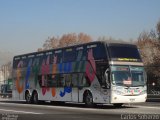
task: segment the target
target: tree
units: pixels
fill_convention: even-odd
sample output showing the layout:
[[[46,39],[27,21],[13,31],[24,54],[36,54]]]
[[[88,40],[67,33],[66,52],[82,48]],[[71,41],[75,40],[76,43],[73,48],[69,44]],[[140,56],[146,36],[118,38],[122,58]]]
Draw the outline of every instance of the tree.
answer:
[[[96,40],[101,41],[103,41],[117,43],[129,43],[126,41],[121,40],[123,39],[117,39],[110,37],[109,37],[104,36],[100,37]]]
[[[149,65],[153,65],[155,60],[155,57],[157,57],[158,50],[157,45],[158,47],[158,42],[154,39],[152,37],[150,33],[146,32],[142,32],[139,36],[137,44],[140,50],[141,56],[145,65],[147,66]]]
[[[77,39],[77,43],[80,44],[85,43],[93,41],[92,40],[91,36],[88,35],[83,33],[79,33],[77,37],[79,37]]]
[[[38,52],[40,52],[44,50],[42,48],[38,48],[37,51]]]
[[[85,43],[93,41],[92,40],[91,36],[88,35],[84,33],[78,33],[80,34],[72,33],[67,33],[69,34],[65,34],[60,37],[56,37],[54,36],[50,38],[48,36],[48,39],[44,42],[43,47],[43,49],[39,48],[38,51],[45,50],[47,50],[60,47],[64,47],[73,45]]]
[[[65,34],[60,38],[59,43],[59,47],[63,47],[73,45],[75,45],[77,41],[77,35],[74,33],[68,33],[70,34]]]
[[[159,20],[156,27],[157,29],[158,39],[160,42],[160,20]]]
[[[58,44],[59,46],[59,41],[58,37],[54,37],[54,36],[51,38],[48,37],[48,38],[43,45],[43,50],[48,50],[53,48],[57,48]]]
[[[159,55],[160,51],[160,44],[158,32],[158,26],[157,28],[157,32],[156,32],[153,30],[152,30],[149,32],[145,32],[145,31],[140,34],[137,42],[137,45],[140,51],[142,59],[146,68],[147,73],[153,76],[160,77],[160,53]],[[160,22],[156,25],[159,26],[160,26]]]

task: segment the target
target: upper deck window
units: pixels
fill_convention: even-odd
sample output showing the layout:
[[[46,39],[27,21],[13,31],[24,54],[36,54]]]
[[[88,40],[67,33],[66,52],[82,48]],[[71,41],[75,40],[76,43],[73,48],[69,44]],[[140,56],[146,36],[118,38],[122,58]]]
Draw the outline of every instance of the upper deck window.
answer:
[[[70,62],[75,61],[76,57],[76,52],[74,48],[75,47],[71,48],[68,48],[64,50],[63,61],[64,62]]]
[[[106,60],[107,59],[107,55],[105,45],[101,43],[96,43],[98,44],[91,44],[87,46],[88,51],[90,49],[94,50],[93,51],[93,56],[95,60],[105,59]]]

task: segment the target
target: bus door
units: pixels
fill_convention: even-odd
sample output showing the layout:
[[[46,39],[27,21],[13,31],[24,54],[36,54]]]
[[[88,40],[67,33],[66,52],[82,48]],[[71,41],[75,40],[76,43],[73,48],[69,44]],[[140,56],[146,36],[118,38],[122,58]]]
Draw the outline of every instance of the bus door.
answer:
[[[82,95],[83,97],[84,88],[89,87],[89,83],[84,74],[85,73],[75,73],[77,74],[73,74],[72,77],[72,101],[75,102],[80,102],[84,101],[81,99],[83,99]]]
[[[84,73],[75,73],[77,74],[73,74],[72,77],[72,87],[73,85],[72,90],[72,101],[77,102],[82,102],[82,100],[83,88],[86,87],[82,84],[84,84],[83,80],[84,82]]]
[[[60,94],[61,98],[60,101],[71,101],[72,97],[71,98],[72,94],[71,79],[71,75],[69,74],[62,74],[60,83],[61,89]]]
[[[72,101],[75,102],[79,102],[79,90],[78,85],[79,87],[78,83],[79,85],[79,73],[74,73],[76,74],[72,74]]]

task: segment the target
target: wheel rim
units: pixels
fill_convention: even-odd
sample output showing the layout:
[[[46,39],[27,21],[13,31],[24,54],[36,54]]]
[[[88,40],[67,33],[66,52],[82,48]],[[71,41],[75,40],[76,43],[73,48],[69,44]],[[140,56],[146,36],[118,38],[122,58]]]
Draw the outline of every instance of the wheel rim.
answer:
[[[92,105],[93,101],[93,100],[92,96],[88,93],[86,96],[86,101],[85,101],[87,105]]]
[[[87,96],[86,101],[87,103],[91,103],[92,102],[91,98],[92,100],[91,96]]]
[[[37,103],[38,101],[38,94],[36,93],[34,93],[33,100],[34,103]]]
[[[28,104],[30,101],[30,94],[28,92],[26,95],[26,100]]]

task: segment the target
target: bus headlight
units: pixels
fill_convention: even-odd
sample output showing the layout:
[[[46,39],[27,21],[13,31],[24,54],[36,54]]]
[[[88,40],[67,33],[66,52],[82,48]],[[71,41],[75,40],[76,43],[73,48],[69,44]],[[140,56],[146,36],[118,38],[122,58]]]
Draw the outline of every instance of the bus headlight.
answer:
[[[146,94],[148,92],[146,90],[142,90],[144,91],[140,92],[140,95]]]

